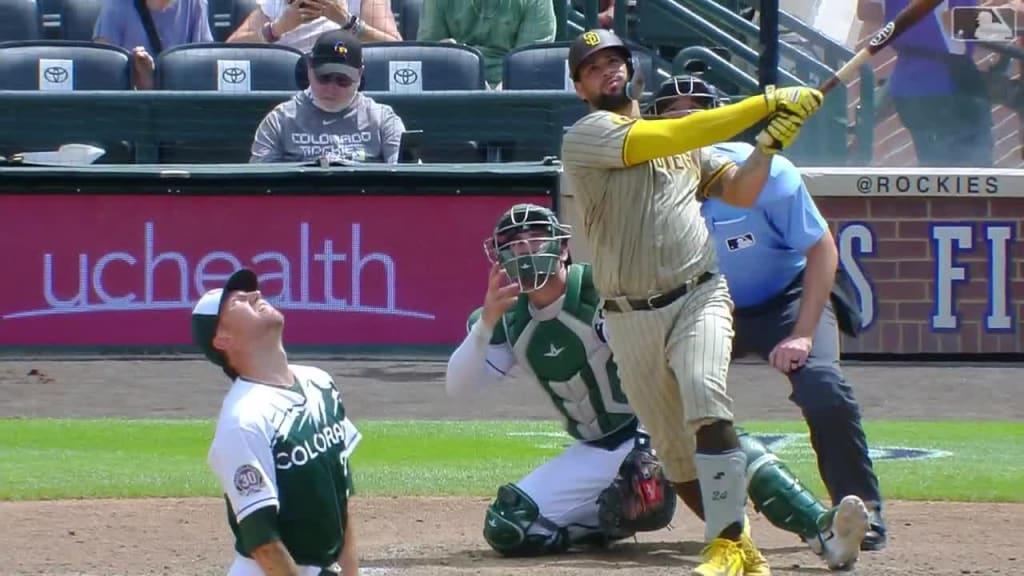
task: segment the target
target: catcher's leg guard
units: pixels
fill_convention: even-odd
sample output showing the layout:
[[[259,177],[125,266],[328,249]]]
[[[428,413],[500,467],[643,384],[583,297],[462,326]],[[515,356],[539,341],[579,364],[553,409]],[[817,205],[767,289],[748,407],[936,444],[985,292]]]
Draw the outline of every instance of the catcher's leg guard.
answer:
[[[504,556],[533,556],[563,552],[569,548],[569,533],[565,528],[556,526],[549,520],[541,516],[539,508],[533,499],[514,484],[506,484],[498,488],[497,497],[487,510],[483,532],[484,538],[493,549]],[[550,534],[532,534],[527,531],[535,525],[545,528]]]
[[[744,431],[737,429],[741,447],[747,458],[747,484],[748,494],[756,510],[764,516],[771,524],[781,529],[798,535],[807,542],[817,542],[822,529],[819,524],[828,511],[825,507],[799,480],[778,457],[774,454],[761,442]]]

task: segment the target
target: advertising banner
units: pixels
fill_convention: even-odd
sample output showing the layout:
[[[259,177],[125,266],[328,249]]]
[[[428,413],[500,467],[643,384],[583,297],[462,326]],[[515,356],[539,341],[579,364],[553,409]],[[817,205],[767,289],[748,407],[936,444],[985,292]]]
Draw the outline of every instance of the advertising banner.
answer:
[[[331,346],[456,344],[464,335],[467,315],[483,302],[488,266],[482,243],[503,211],[516,202],[529,201],[550,206],[550,198],[524,193],[518,196],[215,196],[0,196],[0,249],[5,256],[0,311],[0,346],[174,346],[191,344],[189,312],[204,291],[220,286],[235,268],[250,267],[260,276],[262,293],[286,315],[286,344]]]

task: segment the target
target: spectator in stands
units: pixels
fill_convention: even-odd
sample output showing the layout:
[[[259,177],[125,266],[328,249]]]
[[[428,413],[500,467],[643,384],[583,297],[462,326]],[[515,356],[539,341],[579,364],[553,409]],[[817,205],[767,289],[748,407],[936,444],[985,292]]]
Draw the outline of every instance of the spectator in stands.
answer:
[[[275,108],[263,120],[257,129],[249,162],[288,162],[317,160],[389,163],[398,163],[400,141],[405,128],[403,122],[390,106],[378,103],[359,91],[363,70],[360,41],[349,31],[333,30],[318,37],[307,60],[309,87]]]
[[[350,31],[363,42],[402,41],[388,0],[259,0],[259,6],[252,11],[240,27],[228,38],[227,42],[251,42],[276,43],[295,48],[305,53],[309,52],[317,38],[325,32],[340,29]]]
[[[950,11],[956,7],[976,7],[976,0],[947,0],[940,9],[926,16],[891,43],[897,55],[897,61],[888,82],[888,90],[899,118],[912,137],[919,166],[953,166],[992,167],[994,153],[992,105],[985,76],[974,62],[974,43],[953,40]],[[909,0],[858,0],[858,17],[878,28],[908,5]]]
[[[598,27],[606,29],[612,29],[614,21],[614,8],[615,0],[599,0],[598,5]],[[585,15],[585,0],[572,0],[572,7]]]
[[[486,67],[486,80],[490,88],[500,88],[504,55],[513,49],[536,43],[550,42],[554,40],[556,28],[553,2],[549,0],[423,0],[417,36],[418,41],[444,41],[468,45],[479,49],[484,56]]]
[[[130,0],[103,0],[92,37],[95,42],[116,45],[131,51],[134,71],[133,77],[136,89],[152,89],[156,57],[163,51],[178,45],[213,41],[208,18],[207,0],[147,0],[143,3],[137,3]],[[145,11],[139,12],[144,5]]]

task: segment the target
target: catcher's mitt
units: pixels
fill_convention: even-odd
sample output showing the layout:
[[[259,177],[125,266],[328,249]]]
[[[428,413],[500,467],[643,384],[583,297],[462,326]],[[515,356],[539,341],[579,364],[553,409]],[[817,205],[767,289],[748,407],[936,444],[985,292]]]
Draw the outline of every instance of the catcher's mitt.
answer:
[[[654,531],[666,527],[672,520],[676,505],[676,491],[664,475],[660,461],[652,451],[639,447],[633,449],[622,462],[616,477],[610,486],[603,490],[599,497],[599,521],[602,530],[613,537],[629,537],[637,532]]]

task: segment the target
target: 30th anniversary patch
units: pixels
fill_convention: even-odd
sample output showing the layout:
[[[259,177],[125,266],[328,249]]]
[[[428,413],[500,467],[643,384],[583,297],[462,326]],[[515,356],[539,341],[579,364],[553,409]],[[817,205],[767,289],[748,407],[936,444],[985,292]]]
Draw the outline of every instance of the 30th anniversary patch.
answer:
[[[234,486],[237,492],[243,496],[247,496],[256,493],[265,486],[265,482],[263,474],[255,467],[249,464],[244,464],[237,469],[234,476]]]

